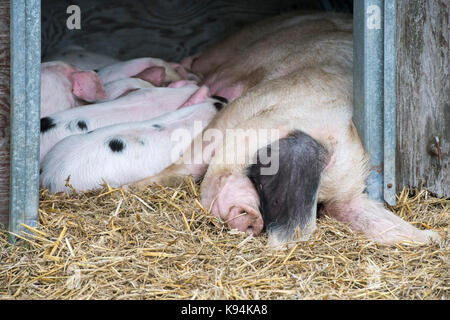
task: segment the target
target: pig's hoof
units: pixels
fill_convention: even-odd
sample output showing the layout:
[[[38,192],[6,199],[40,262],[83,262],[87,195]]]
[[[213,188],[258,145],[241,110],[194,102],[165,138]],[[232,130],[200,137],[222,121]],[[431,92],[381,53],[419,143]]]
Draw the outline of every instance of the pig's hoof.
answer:
[[[442,243],[442,239],[439,234],[434,231],[430,230],[425,230],[421,232],[424,234],[424,241],[419,241],[425,243],[438,243],[438,244]]]
[[[125,191],[131,192],[132,191],[142,191],[150,184],[143,181],[138,181],[138,182],[127,184],[122,186],[122,189]]]
[[[132,185],[130,184],[125,185],[121,186],[122,190],[129,192],[133,191],[132,190]]]

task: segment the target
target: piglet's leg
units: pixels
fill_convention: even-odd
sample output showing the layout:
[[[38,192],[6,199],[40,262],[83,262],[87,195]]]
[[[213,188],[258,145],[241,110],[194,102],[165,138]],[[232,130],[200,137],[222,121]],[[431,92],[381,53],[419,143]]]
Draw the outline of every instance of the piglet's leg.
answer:
[[[327,203],[325,206],[327,213],[338,220],[348,224],[353,230],[364,233],[371,239],[379,243],[388,244],[393,244],[401,242],[405,242],[428,243],[434,240],[436,241],[440,239],[436,232],[429,230],[419,230],[391,212],[385,209],[382,204],[371,200],[365,193],[356,197],[352,200],[346,203]]]

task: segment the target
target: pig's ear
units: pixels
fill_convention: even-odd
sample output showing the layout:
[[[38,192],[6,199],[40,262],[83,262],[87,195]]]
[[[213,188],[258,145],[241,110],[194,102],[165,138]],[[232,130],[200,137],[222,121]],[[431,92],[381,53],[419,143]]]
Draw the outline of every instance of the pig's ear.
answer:
[[[157,66],[153,66],[143,70],[143,71],[133,77],[138,78],[144,80],[148,82],[149,82],[155,86],[163,86],[166,75],[166,72],[164,67]]]
[[[306,240],[315,228],[318,191],[322,174],[328,158],[326,149],[308,135],[300,131],[295,131],[285,137],[259,150],[256,155],[256,161],[248,169],[247,174],[254,185],[260,198],[260,208],[264,223],[269,236],[269,244],[276,246],[295,239]]]
[[[79,71],[71,74],[70,79],[72,83],[72,91],[75,96],[85,101],[90,102],[95,102],[101,100],[106,99],[106,94],[104,88],[100,79],[96,73],[92,71]]]

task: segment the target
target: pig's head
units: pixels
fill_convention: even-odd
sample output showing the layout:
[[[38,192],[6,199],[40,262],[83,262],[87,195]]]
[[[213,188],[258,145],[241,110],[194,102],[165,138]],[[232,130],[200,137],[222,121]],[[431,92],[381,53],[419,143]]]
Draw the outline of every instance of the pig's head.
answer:
[[[269,235],[269,244],[274,247],[296,238],[306,241],[315,228],[316,223],[317,197],[322,173],[328,160],[328,154],[325,148],[308,135],[300,131],[294,131],[286,137],[257,151],[255,164],[249,166],[247,174],[256,189],[259,196],[261,213],[267,231]],[[271,162],[261,160],[262,152]],[[271,168],[278,168],[274,173],[267,169]],[[278,161],[278,165],[274,166],[272,161]]]
[[[203,182],[202,203],[208,210],[211,206],[211,213],[225,221],[231,228],[250,234],[257,235],[263,230],[263,221],[259,209],[259,198],[257,193],[249,178],[242,174],[225,174],[214,176],[211,180]]]
[[[92,102],[107,98],[102,84],[95,71],[82,71],[66,63],[59,61],[42,63],[41,68],[41,118],[52,113],[68,109],[80,105],[84,104],[84,102]]]

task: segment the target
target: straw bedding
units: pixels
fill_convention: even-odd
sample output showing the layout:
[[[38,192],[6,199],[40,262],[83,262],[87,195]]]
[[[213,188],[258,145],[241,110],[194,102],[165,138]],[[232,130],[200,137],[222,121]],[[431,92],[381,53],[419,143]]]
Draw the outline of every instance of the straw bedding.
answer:
[[[352,233],[347,226],[327,217],[319,218],[318,227],[311,241],[294,243],[289,249],[282,251],[268,250],[266,235],[253,237],[228,229],[221,221],[211,216],[199,203],[198,185],[187,181],[177,188],[152,187],[142,192],[127,192],[106,186],[100,191],[70,195],[59,194],[53,195],[42,189],[40,196],[39,227],[35,229],[28,227],[29,237],[14,246],[9,244],[7,230],[0,231],[0,299],[448,299],[450,287],[449,248],[449,199],[435,199],[425,190],[404,190],[399,196],[398,205],[392,209],[404,219],[421,228],[434,228],[444,239],[443,243],[424,246],[406,244],[391,246],[377,245],[359,234]]]

